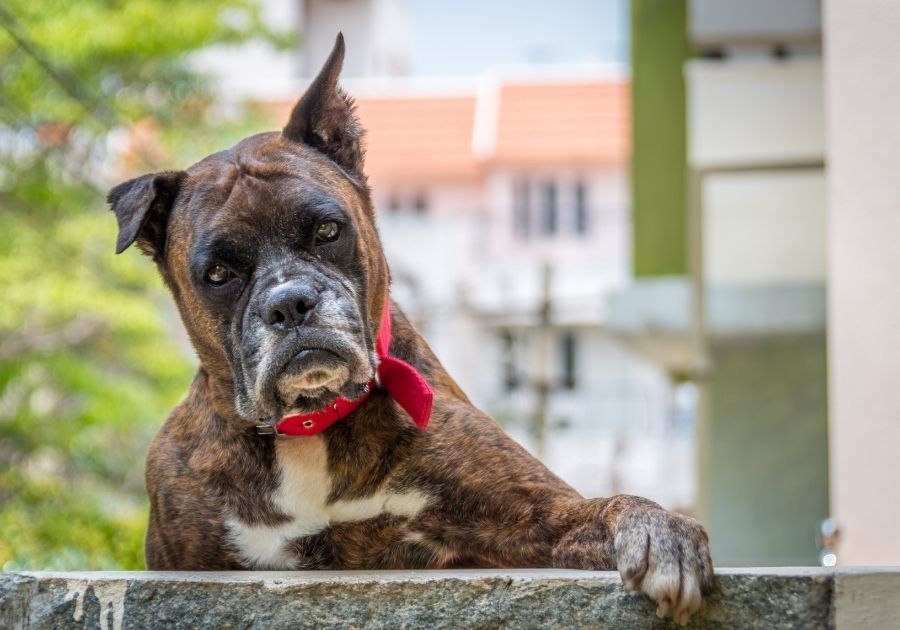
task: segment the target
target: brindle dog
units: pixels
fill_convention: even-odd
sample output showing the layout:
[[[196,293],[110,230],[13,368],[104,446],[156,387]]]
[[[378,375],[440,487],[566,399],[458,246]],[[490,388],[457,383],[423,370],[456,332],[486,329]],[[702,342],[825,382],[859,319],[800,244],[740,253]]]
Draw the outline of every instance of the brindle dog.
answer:
[[[260,436],[254,428],[261,421],[274,424],[287,414],[320,410],[340,396],[358,398],[376,371],[373,343],[389,291],[389,277],[363,168],[362,134],[351,99],[336,85],[345,50],[340,35],[328,61],[294,108],[284,131],[255,135],[186,169],[145,175],[114,187],[108,198],[119,224],[118,253],[134,243],[156,263],[175,300],[201,364],[187,397],[172,413],[153,442],[146,463],[146,482],[151,504],[145,556],[149,569],[412,569],[470,567],[554,567],[578,569],[618,569],[627,589],[639,588],[659,603],[659,614],[685,621],[710,590],[713,576],[707,534],[698,522],[631,495],[586,500],[511,440],[494,421],[473,406],[397,307],[390,312],[394,335],[389,354],[413,365],[435,389],[430,428],[420,431],[387,393],[376,389],[357,410],[319,435],[308,437]]]

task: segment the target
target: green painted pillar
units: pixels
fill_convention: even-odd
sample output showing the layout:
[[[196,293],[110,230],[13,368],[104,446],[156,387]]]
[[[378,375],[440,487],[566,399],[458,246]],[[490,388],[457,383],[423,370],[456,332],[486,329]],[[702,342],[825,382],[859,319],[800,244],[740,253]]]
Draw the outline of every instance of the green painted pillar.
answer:
[[[687,30],[687,0],[631,0],[632,110],[632,143],[633,151],[631,176],[633,211],[633,269],[636,277],[686,274],[688,266],[687,244],[688,236],[686,164],[686,108],[683,69],[690,52]]]

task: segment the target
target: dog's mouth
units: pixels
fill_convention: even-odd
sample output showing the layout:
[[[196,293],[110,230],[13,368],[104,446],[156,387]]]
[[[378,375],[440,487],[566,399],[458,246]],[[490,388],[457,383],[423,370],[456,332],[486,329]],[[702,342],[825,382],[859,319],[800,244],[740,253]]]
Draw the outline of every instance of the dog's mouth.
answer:
[[[281,409],[279,417],[283,417],[297,413],[307,413],[322,409],[341,396],[354,399],[363,393],[365,385],[352,382],[351,362],[337,351],[324,348],[302,348],[288,361],[275,379],[275,393]]]
[[[332,350],[321,348],[303,348],[289,360],[276,378],[275,388],[278,399],[286,409],[295,407],[297,402],[304,402],[319,398],[329,393],[339,393],[351,375],[348,361]]]

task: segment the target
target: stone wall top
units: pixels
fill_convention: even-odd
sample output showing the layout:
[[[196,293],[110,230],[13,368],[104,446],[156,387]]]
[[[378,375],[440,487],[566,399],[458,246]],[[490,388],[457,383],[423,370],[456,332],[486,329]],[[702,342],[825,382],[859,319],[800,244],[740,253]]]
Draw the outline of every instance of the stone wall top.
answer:
[[[655,607],[644,595],[624,593],[617,573],[550,570],[453,571],[315,572],[27,572],[0,574],[0,628],[99,628],[117,630],[136,628],[315,628],[334,627],[385,628],[608,627],[653,628],[673,627],[672,622],[655,618]],[[900,569],[767,568],[717,571],[716,588],[705,609],[690,621],[690,628],[772,628],[895,627],[900,621]]]

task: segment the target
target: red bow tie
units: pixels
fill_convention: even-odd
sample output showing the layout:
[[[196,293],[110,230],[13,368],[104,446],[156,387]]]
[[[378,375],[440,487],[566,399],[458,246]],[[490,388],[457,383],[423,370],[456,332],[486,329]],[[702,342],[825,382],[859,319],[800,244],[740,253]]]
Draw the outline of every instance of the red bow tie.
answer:
[[[421,374],[411,365],[388,354],[392,338],[391,327],[390,301],[388,297],[385,305],[375,345],[375,349],[379,360],[375,378],[367,384],[363,395],[353,400],[340,397],[324,409],[311,413],[286,416],[276,425],[257,425],[257,434],[296,436],[310,436],[318,434],[348,415],[367,400],[374,388],[379,387],[385,390],[410,416],[415,424],[423,430],[427,427],[431,413],[433,398],[433,390]]]

